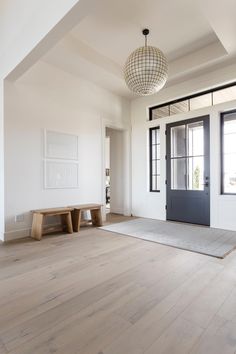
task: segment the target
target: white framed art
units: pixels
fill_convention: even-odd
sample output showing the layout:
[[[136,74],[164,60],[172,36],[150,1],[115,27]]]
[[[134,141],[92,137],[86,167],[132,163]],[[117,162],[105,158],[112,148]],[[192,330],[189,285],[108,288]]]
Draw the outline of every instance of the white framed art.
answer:
[[[65,133],[58,132],[49,130],[45,130],[44,139],[44,143],[45,147],[44,148],[45,154],[44,154],[46,159],[55,159],[70,160],[74,160],[78,161],[78,136],[76,135]]]
[[[70,162],[50,160],[45,160],[44,163],[44,171],[45,175],[44,177],[45,185],[45,189],[63,189],[78,188],[78,162]]]
[[[44,129],[44,189],[63,189],[78,188],[78,136],[76,135],[65,133],[48,130]]]

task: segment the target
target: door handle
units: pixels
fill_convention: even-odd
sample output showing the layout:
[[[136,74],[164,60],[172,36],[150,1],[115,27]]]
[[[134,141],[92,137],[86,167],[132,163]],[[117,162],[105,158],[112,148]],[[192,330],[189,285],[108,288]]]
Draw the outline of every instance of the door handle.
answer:
[[[209,185],[209,182],[208,181],[202,184],[202,185],[206,187],[210,186]]]

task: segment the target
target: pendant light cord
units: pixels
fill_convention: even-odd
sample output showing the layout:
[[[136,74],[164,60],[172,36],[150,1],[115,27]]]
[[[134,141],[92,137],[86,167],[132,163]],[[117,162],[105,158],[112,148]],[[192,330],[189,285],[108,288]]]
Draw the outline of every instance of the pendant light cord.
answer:
[[[145,37],[145,47],[147,47],[147,37],[149,33],[149,29],[144,29],[142,32]]]

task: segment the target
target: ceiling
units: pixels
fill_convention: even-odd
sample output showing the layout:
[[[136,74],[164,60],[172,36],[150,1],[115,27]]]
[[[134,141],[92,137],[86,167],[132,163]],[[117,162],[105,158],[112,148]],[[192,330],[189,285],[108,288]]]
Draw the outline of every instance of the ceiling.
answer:
[[[126,59],[131,52],[138,47],[143,45],[142,29],[147,27],[151,30],[148,40],[149,44],[160,48],[168,58],[169,66],[169,76],[168,85],[195,76],[199,72],[208,71],[233,59],[236,53],[236,42],[235,38],[236,24],[234,17],[236,10],[236,0],[226,0],[220,3],[213,0],[148,0],[144,1],[138,0],[100,0],[99,5],[92,9],[90,15],[82,19],[78,25],[52,49],[47,54],[44,58],[45,61],[73,74],[83,77],[122,96],[133,97],[124,84],[122,69]]]

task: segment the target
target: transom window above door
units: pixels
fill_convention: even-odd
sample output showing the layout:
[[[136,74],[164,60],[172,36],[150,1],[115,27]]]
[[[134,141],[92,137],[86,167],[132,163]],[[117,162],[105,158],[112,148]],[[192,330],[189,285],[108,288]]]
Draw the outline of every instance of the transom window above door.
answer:
[[[201,92],[185,97],[184,97],[149,108],[149,120],[153,120],[171,116],[176,114],[183,113],[206,107],[209,107],[221,103],[236,100],[236,83],[232,83],[224,86],[217,87],[207,91]]]

